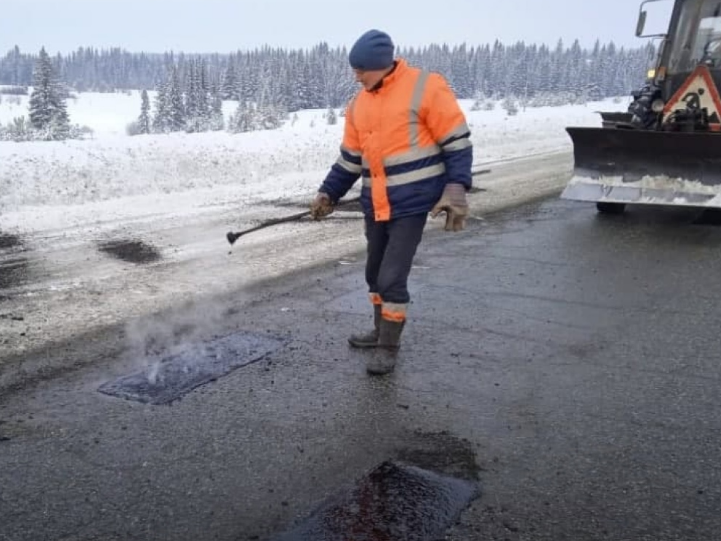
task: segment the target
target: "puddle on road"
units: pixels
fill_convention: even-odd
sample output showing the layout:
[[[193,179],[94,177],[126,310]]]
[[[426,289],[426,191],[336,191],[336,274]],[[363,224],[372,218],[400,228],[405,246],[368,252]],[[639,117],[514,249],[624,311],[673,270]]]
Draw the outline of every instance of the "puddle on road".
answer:
[[[273,538],[272,541],[345,541],[351,539],[361,541],[434,541],[443,537],[444,532],[456,522],[462,512],[480,493],[477,483],[462,479],[446,476],[398,461],[385,461],[361,479],[348,491],[332,497],[292,530]]]
[[[130,239],[132,240],[116,240],[100,242],[98,245],[99,250],[121,260],[133,263],[143,264],[150,263],[160,260],[162,256],[158,249],[144,241]]]
[[[175,355],[151,359],[151,363],[148,369],[119,378],[101,385],[97,391],[107,395],[155,405],[166,404],[178,399],[194,389],[217,379],[242,366],[258,361],[284,344],[281,340],[264,335],[241,332],[213,341],[196,344],[188,344],[187,350]]]

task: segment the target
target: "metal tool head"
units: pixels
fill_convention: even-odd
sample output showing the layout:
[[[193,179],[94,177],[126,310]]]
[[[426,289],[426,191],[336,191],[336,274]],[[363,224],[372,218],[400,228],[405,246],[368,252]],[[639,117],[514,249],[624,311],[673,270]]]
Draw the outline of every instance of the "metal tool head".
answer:
[[[232,246],[241,235],[242,237],[242,233],[228,232],[226,236],[227,239],[230,245]]]

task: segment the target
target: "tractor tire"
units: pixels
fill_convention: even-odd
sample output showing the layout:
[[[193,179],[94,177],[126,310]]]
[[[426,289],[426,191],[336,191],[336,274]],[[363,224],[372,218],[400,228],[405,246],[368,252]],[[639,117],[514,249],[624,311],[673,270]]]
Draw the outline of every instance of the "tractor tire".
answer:
[[[596,205],[597,211],[602,214],[619,215],[624,213],[626,204],[622,203],[602,202],[597,202]]]

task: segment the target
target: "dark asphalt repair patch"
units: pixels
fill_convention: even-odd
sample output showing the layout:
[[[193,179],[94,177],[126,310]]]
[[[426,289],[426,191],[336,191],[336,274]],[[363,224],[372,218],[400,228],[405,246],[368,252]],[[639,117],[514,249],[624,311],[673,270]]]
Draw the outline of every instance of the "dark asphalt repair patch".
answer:
[[[152,360],[149,369],[122,377],[102,385],[97,390],[103,394],[154,405],[166,404],[180,398],[197,387],[218,379],[236,369],[259,360],[284,345],[280,339],[258,334],[241,332],[220,339],[200,344],[189,344],[187,349],[178,354]]]
[[[461,513],[480,492],[477,484],[467,480],[446,476],[398,461],[386,461],[361,478],[350,491],[332,497],[292,530],[273,538],[273,541],[402,541],[436,541],[459,519]]]
[[[114,240],[99,243],[99,247],[100,251],[127,262],[143,264],[150,263],[160,260],[162,257],[160,253],[154,246],[139,240]]]

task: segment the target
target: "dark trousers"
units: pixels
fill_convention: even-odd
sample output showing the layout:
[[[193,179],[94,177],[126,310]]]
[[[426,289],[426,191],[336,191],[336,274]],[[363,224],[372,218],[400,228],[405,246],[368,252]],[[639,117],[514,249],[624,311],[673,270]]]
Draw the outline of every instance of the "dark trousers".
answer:
[[[384,303],[407,304],[410,299],[407,284],[415,254],[422,237],[428,214],[422,213],[385,222],[377,222],[367,216],[365,220],[365,234],[367,242],[366,280],[371,294],[378,294]]]

